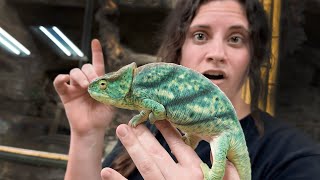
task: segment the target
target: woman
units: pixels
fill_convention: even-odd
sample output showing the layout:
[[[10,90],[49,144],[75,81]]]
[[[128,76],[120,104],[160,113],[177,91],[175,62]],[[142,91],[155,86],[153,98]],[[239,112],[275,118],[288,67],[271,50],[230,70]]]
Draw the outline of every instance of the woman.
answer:
[[[193,69],[203,74],[224,91],[233,104],[245,134],[252,165],[252,179],[288,179],[292,178],[313,179],[319,178],[320,160],[320,153],[313,143],[294,130],[280,123],[267,114],[257,110],[257,103],[261,92],[260,69],[263,65],[268,65],[270,36],[266,16],[260,3],[256,0],[213,0],[209,1],[193,0],[180,0],[168,20],[159,54],[165,62],[173,62]],[[142,179],[204,179],[199,165],[202,160],[210,165],[210,146],[205,142],[201,142],[195,152],[180,139],[181,135],[169,124],[165,122],[155,123],[160,132],[148,124],[132,128],[124,124],[119,126],[116,132],[120,141],[112,153],[104,162],[104,166],[112,166],[101,170],[102,179]],[[105,129],[110,123],[113,113],[111,107],[107,107],[91,99],[86,91],[89,83],[96,77],[104,74],[104,68],[102,52],[99,44],[96,40],[92,42],[93,65],[87,64],[80,69],[74,69],[70,71],[70,75],[58,75],[54,83],[55,87],[64,105],[71,129],[71,139],[68,165],[65,179],[100,179],[100,175],[103,140]],[[248,77],[250,79],[251,97],[251,106],[245,103],[241,98],[241,88]],[[237,172],[232,164],[228,162],[224,179],[239,179]]]

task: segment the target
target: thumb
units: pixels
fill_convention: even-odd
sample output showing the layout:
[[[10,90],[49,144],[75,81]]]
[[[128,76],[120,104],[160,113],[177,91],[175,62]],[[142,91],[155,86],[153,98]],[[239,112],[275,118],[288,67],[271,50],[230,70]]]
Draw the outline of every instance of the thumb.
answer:
[[[124,177],[119,173],[111,168],[107,168],[109,167],[102,169],[101,172],[101,176],[102,180],[128,180]]]

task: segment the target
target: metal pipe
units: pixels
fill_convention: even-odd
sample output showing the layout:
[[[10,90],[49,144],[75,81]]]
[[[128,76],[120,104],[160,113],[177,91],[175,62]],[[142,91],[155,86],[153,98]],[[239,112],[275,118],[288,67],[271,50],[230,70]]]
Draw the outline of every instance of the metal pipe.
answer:
[[[90,50],[91,35],[92,25],[93,12],[94,4],[94,0],[86,0],[85,12],[84,19],[82,36],[81,45],[81,49],[85,56],[89,59],[91,59],[87,56],[89,56]],[[83,59],[80,59],[79,62],[79,68],[81,68],[83,64]]]

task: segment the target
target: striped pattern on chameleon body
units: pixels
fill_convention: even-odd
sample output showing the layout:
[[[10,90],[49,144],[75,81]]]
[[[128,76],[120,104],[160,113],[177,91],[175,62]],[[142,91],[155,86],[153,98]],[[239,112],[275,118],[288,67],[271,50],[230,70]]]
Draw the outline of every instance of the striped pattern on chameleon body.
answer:
[[[236,126],[238,122],[235,112],[231,103],[219,88],[208,79],[201,74],[192,70],[179,65],[167,63],[154,63],[137,68],[132,84],[132,97],[140,98],[149,98],[161,103],[165,107],[167,115],[167,119],[184,130],[191,128],[194,133],[204,133],[208,135],[216,134]]]

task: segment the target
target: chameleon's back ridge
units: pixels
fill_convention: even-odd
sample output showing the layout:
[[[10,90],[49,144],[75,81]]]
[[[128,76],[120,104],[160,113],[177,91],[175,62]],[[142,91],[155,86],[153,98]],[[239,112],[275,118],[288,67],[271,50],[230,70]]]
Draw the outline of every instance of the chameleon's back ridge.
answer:
[[[242,180],[251,180],[251,168],[249,156],[244,135],[233,106],[231,102],[218,86],[214,85],[211,81],[201,74],[183,66],[170,63],[152,63],[136,68],[136,63],[125,66],[116,72],[107,74],[91,83],[88,90],[91,96],[98,101],[121,108],[139,110],[141,113],[133,117],[130,121],[131,126],[135,126],[149,119],[152,123],[158,120],[168,120],[173,125],[185,133],[183,138],[186,143],[195,148],[201,139],[209,141],[214,161],[211,170],[206,164],[202,163],[201,167],[204,174],[204,179],[213,179],[215,180],[223,178],[227,158],[235,165]]]

